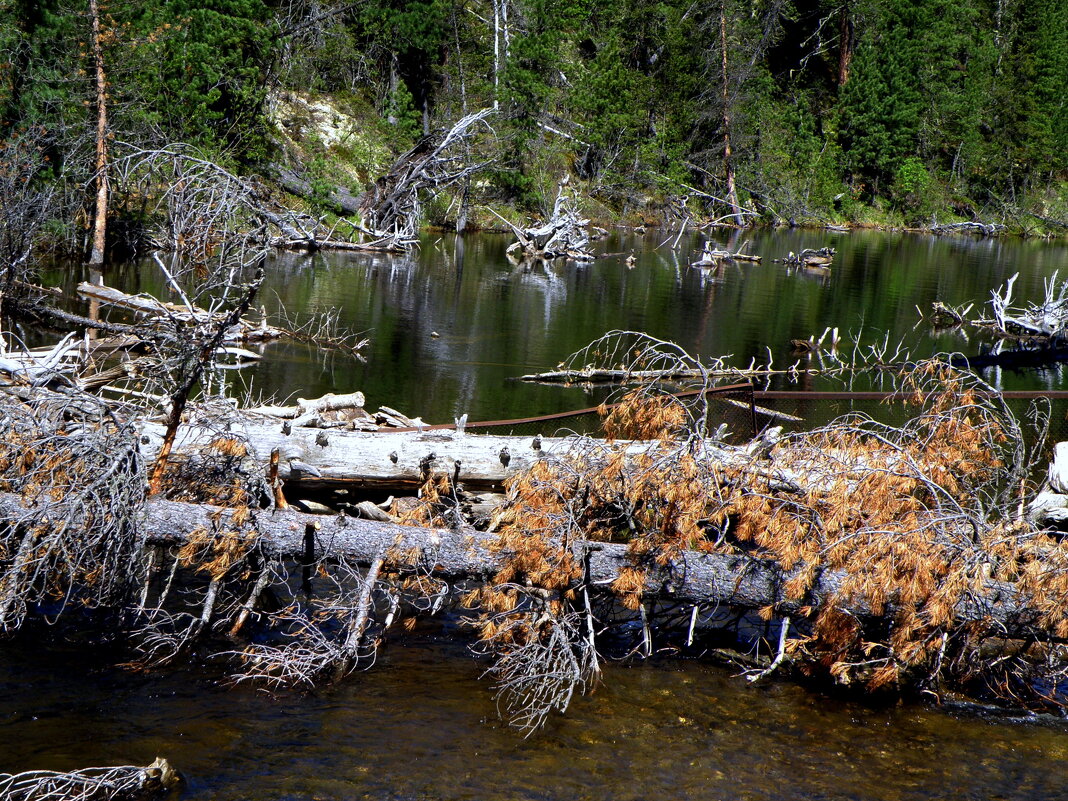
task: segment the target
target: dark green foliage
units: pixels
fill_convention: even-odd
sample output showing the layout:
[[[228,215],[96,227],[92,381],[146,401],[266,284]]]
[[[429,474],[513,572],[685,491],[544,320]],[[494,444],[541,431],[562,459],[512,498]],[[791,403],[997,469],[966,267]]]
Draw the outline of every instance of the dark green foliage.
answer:
[[[892,177],[901,161],[915,151],[922,109],[921,70],[924,60],[922,32],[928,20],[923,3],[910,0],[886,0],[880,27],[864,34],[856,53],[852,74],[842,93],[841,102],[842,126],[841,135],[850,170],[869,180],[883,182]]]
[[[1068,0],[718,0],[702,4],[684,0],[366,0],[355,4],[337,0],[162,0],[113,0],[103,7],[104,51],[109,74],[110,126],[118,139],[148,143],[188,141],[253,167],[270,157],[266,102],[270,89],[329,92],[355,108],[382,116],[368,125],[396,152],[406,149],[427,129],[451,123],[464,113],[496,104],[495,137],[480,156],[494,161],[488,189],[530,208],[542,207],[563,173],[577,174],[601,202],[621,210],[699,190],[688,209],[722,215],[728,138],[741,203],[773,220],[831,219],[862,213],[865,202],[910,221],[924,220],[946,205],[964,216],[1054,195],[1068,172]],[[46,128],[54,174],[75,187],[88,181],[93,109],[87,4],[71,6],[58,0],[0,0],[0,137],[31,124]],[[728,62],[724,77],[720,18]]]
[[[261,0],[213,0],[207,3],[190,0],[169,0],[148,8],[138,21],[140,29],[148,34],[148,61],[155,63],[155,70],[141,72],[135,79],[160,125],[172,138],[199,143],[215,143],[234,148],[241,156],[260,155],[265,131],[262,110],[265,97],[264,69],[269,47],[268,10]]]

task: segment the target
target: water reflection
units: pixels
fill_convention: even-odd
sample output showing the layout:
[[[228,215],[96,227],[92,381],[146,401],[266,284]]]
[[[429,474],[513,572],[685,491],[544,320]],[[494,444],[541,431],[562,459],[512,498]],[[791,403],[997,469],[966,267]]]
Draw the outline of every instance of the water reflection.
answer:
[[[934,331],[919,316],[935,301],[983,306],[992,290],[1018,271],[1017,298],[1041,298],[1043,281],[1068,263],[1068,250],[1062,245],[1003,239],[944,238],[863,232],[747,231],[752,252],[764,255],[764,264],[728,264],[709,270],[688,267],[701,248],[701,236],[685,237],[677,250],[659,246],[658,238],[615,233],[599,245],[615,255],[588,265],[562,262],[513,265],[505,256],[508,237],[489,235],[467,238],[429,237],[412,257],[359,254],[280,255],[273,264],[265,298],[295,311],[340,307],[345,324],[372,337],[366,365],[325,363],[308,349],[272,345],[267,362],[241,374],[263,392],[284,395],[362,389],[371,404],[388,404],[439,422],[467,412],[473,421],[555,412],[597,403],[605,392],[515,383],[514,376],[552,368],[562,359],[611,329],[643,330],[709,357],[731,354],[741,364],[770,353],[780,367],[793,362],[789,343],[837,326],[847,340],[903,342],[917,357],[940,351],[976,352],[981,338],[969,328]],[[1062,367],[1024,375],[989,370],[989,379],[1006,389],[1066,387]],[[831,270],[793,269],[771,262],[791,251],[829,245],[839,250]],[[734,249],[744,244],[736,235],[717,245]],[[625,256],[633,251],[638,259],[633,269],[626,268]]]
[[[1020,302],[1040,300],[1044,282],[1068,266],[1068,245],[1029,240],[901,235],[875,232],[757,231],[712,236],[717,247],[735,249],[750,241],[749,251],[764,256],[763,264],[727,264],[710,270],[689,267],[701,252],[705,234],[685,236],[673,251],[674,231],[640,237],[619,231],[597,244],[609,257],[587,265],[563,262],[514,265],[505,257],[509,236],[426,236],[419,251],[407,257],[365,253],[279,254],[272,259],[260,302],[271,312],[281,306],[297,316],[337,307],[343,326],[371,337],[365,364],[302,345],[271,343],[261,364],[229,374],[241,393],[282,397],[362,390],[373,408],[385,403],[431,422],[450,421],[466,412],[472,421],[545,414],[597,404],[606,390],[531,385],[514,381],[515,376],[547,369],[613,328],[642,330],[708,357],[731,355],[738,364],[772,355],[777,366],[792,364],[791,343],[837,327],[846,341],[902,343],[917,357],[940,352],[978,353],[983,335],[971,328],[933,330],[921,317],[936,299],[950,305],[975,304],[975,314],[984,309],[991,293],[1017,271],[1016,296]],[[984,376],[1003,389],[1068,389],[1064,366],[1060,365],[1023,374],[991,367]],[[106,280],[128,291],[166,295],[166,287],[153,264],[113,266]],[[817,273],[773,263],[790,252],[826,246],[838,249],[832,267]],[[45,278],[73,289],[80,273],[64,266]],[[809,388],[841,389],[841,384],[814,380]],[[857,390],[872,386],[862,375],[852,382]],[[632,270],[624,262],[632,251],[637,258]]]

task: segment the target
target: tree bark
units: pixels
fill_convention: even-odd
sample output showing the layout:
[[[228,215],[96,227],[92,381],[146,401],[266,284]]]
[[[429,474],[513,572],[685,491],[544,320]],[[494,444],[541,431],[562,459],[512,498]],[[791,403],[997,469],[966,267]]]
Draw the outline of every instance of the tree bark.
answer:
[[[735,173],[732,158],[731,136],[730,135],[731,123],[728,62],[728,52],[726,30],[726,12],[725,1],[720,10],[720,26],[722,101],[722,120],[724,151],[724,167],[726,175],[727,189],[727,198],[736,224],[740,226],[744,223],[737,194]]]
[[[853,53],[853,24],[850,14],[849,2],[845,2],[842,7],[840,13],[839,40],[839,58],[837,82],[839,87],[844,86],[848,80]]]
[[[415,548],[437,577],[451,581],[465,579],[484,580],[499,568],[503,555],[496,550],[497,536],[471,529],[422,528],[360,519],[305,514],[291,510],[257,512],[255,521],[266,556],[299,557],[305,553],[305,531],[315,530],[315,556],[342,557],[363,566],[369,566],[391,549],[409,554]],[[665,565],[648,564],[645,588],[646,598],[686,603],[723,604],[742,609],[758,609],[773,605],[780,614],[794,614],[802,607],[832,598],[839,607],[860,617],[873,618],[870,607],[840,594],[846,574],[840,571],[825,571],[818,576],[810,593],[800,600],[786,598],[782,589],[794,573],[782,570],[776,562],[750,555],[711,554],[687,551]],[[174,502],[156,498],[147,503],[143,513],[143,526],[149,546],[181,546],[195,529],[214,531],[229,511],[215,506]],[[1025,606],[1011,584],[988,580],[983,594],[966,594],[954,610],[959,623],[986,621],[1005,626],[1005,636],[1020,634],[1042,614]],[[607,586],[618,577],[622,569],[634,566],[625,544],[589,543],[589,581],[596,586]],[[0,492],[0,519],[15,520],[23,510],[19,496]],[[889,615],[894,610],[889,604],[882,614]]]
[[[88,264],[95,267],[100,267],[104,261],[106,238],[106,221],[108,206],[109,186],[107,172],[107,85],[102,52],[99,8],[97,0],[90,0],[91,31],[92,49],[94,63],[97,116],[96,131],[96,158],[95,162],[96,174],[96,194],[92,246]]]

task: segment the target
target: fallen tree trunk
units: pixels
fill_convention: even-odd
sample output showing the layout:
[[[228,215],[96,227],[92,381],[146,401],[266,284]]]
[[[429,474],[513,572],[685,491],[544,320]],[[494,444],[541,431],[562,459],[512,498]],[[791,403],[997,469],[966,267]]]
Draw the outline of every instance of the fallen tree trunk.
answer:
[[[448,430],[383,432],[371,433],[294,427],[286,422],[263,421],[247,418],[231,425],[231,432],[245,437],[253,447],[258,459],[266,468],[271,452],[277,449],[280,455],[278,473],[281,480],[314,488],[343,486],[393,491],[419,488],[431,473],[445,473],[470,489],[499,489],[504,481],[547,457],[562,455],[575,443],[572,438],[471,435]],[[217,428],[186,425],[181,432],[175,448],[188,451],[209,446],[221,436]],[[163,424],[147,422],[141,424],[142,454],[150,462],[158,452],[164,430]],[[716,448],[711,451],[727,464],[736,449]],[[633,443],[630,448],[642,451],[656,443]],[[737,455],[744,456],[745,452],[737,448]]]
[[[338,516],[311,515],[291,510],[258,512],[255,521],[262,547],[268,556],[307,558],[307,534],[314,533],[316,558],[344,558],[365,567],[390,550],[399,553],[419,552],[421,562],[431,567],[434,576],[448,580],[485,580],[499,569],[506,555],[496,548],[497,535],[470,529],[424,528]],[[645,598],[677,602],[726,605],[752,610],[772,606],[785,615],[832,597],[848,613],[867,618],[874,616],[869,604],[851,601],[840,593],[848,576],[842,571],[823,571],[816,579],[809,594],[801,599],[789,598],[783,588],[798,571],[784,571],[776,561],[751,555],[713,554],[687,551],[663,565],[648,565],[645,581]],[[147,545],[178,546],[186,544],[193,532],[216,530],[231,512],[219,507],[154,499],[145,505],[142,524]],[[1023,606],[1012,585],[988,579],[982,595],[968,594],[956,606],[958,623],[985,621],[1004,626],[1007,637],[1022,631],[1042,615]],[[587,542],[590,584],[607,587],[634,564],[625,544]],[[0,513],[4,520],[17,520],[23,509],[19,496],[0,493]],[[894,606],[886,604],[879,617],[892,614]]]
[[[761,263],[762,257],[758,255],[754,255],[743,252],[750,245],[749,240],[734,252],[713,248],[710,241],[706,240],[702,252],[701,258],[691,263],[690,267],[707,267],[716,266],[725,261],[743,261],[755,263]]]

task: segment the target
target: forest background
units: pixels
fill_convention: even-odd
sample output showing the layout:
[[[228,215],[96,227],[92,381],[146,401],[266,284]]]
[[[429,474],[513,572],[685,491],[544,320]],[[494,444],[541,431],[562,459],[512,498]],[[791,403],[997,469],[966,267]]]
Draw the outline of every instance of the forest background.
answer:
[[[52,206],[42,232],[51,243],[87,252],[97,160],[94,155],[99,99],[106,98],[108,148],[156,148],[183,141],[239,174],[261,176],[268,191],[278,192],[279,175],[294,170],[305,183],[302,202],[318,213],[341,212],[332,201],[338,188],[357,196],[423,135],[480,108],[493,108],[492,135],[479,139],[470,157],[488,165],[477,177],[444,193],[426,207],[426,223],[455,228],[460,207],[473,209],[470,226],[494,224],[484,208],[547,213],[562,175],[572,176],[593,219],[641,224],[684,218],[789,224],[840,222],[909,227],[983,218],[1029,233],[1064,233],[1068,201],[1068,0],[740,0],[639,2],[635,0],[362,0],[356,3],[247,0],[113,0],[73,4],[64,0],[0,0],[0,162],[34,162],[25,180],[48,187]],[[114,198],[109,212],[109,249],[136,248],[139,198]],[[333,123],[320,124],[324,107]]]

